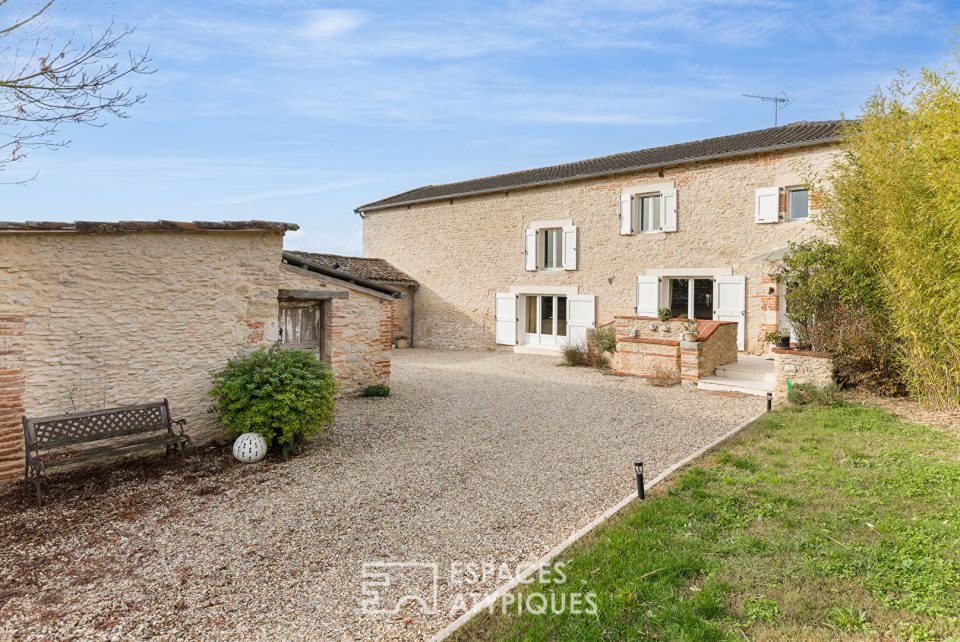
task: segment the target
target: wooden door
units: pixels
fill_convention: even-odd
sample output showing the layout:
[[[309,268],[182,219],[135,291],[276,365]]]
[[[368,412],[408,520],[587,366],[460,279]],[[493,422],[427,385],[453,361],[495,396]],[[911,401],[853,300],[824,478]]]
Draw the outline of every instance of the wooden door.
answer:
[[[322,309],[320,301],[281,300],[279,306],[280,347],[284,349],[306,349],[320,351],[322,339]]]

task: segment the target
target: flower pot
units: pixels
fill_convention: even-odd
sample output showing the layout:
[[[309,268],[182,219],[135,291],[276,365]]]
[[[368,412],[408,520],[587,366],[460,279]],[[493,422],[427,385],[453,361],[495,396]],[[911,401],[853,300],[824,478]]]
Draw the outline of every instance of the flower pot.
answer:
[[[649,329],[652,331],[657,331],[659,324],[655,322],[654,322],[650,324]]]
[[[409,347],[409,340],[406,338],[397,338],[395,344],[396,348],[401,349],[405,349]]]
[[[696,332],[688,331],[683,333],[683,340],[687,342],[696,342],[698,339],[698,333]]]
[[[671,328],[669,323],[661,323],[659,326],[660,331],[665,332],[670,332]]]

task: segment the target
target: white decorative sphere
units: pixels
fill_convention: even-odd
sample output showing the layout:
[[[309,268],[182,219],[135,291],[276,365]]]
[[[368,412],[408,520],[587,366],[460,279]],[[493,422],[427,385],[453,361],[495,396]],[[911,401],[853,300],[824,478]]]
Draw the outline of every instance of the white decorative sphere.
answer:
[[[234,443],[233,448],[233,455],[239,461],[245,463],[254,463],[263,459],[267,453],[268,445],[264,437],[257,433],[249,432],[239,436]]]

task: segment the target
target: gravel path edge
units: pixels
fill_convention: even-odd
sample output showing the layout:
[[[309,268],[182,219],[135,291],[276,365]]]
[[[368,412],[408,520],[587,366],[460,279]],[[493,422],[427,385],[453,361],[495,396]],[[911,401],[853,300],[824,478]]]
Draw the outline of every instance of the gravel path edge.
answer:
[[[567,538],[508,582],[489,594],[471,608],[432,637],[430,642],[443,642],[464,626],[478,614],[493,605],[502,597],[517,587],[535,573],[546,566],[567,549],[597,527],[617,514],[636,499],[636,493],[631,492],[613,506]],[[671,475],[739,433],[742,429],[756,421],[767,412],[763,411],[752,417],[710,443],[670,466],[644,485],[644,490],[648,491]]]

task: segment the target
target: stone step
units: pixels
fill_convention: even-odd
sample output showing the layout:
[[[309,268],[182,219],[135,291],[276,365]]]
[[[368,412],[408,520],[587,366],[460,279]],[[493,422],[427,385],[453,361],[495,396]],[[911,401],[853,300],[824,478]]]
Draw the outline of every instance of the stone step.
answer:
[[[739,367],[737,363],[723,366],[718,366],[715,370],[715,376],[744,381],[753,381],[775,383],[775,374],[772,367],[767,371],[763,371],[748,367]]]
[[[739,392],[759,396],[765,396],[769,392],[773,392],[774,388],[774,381],[754,380],[736,379],[717,376],[702,377],[697,383],[698,389],[712,391],[724,391]]]

